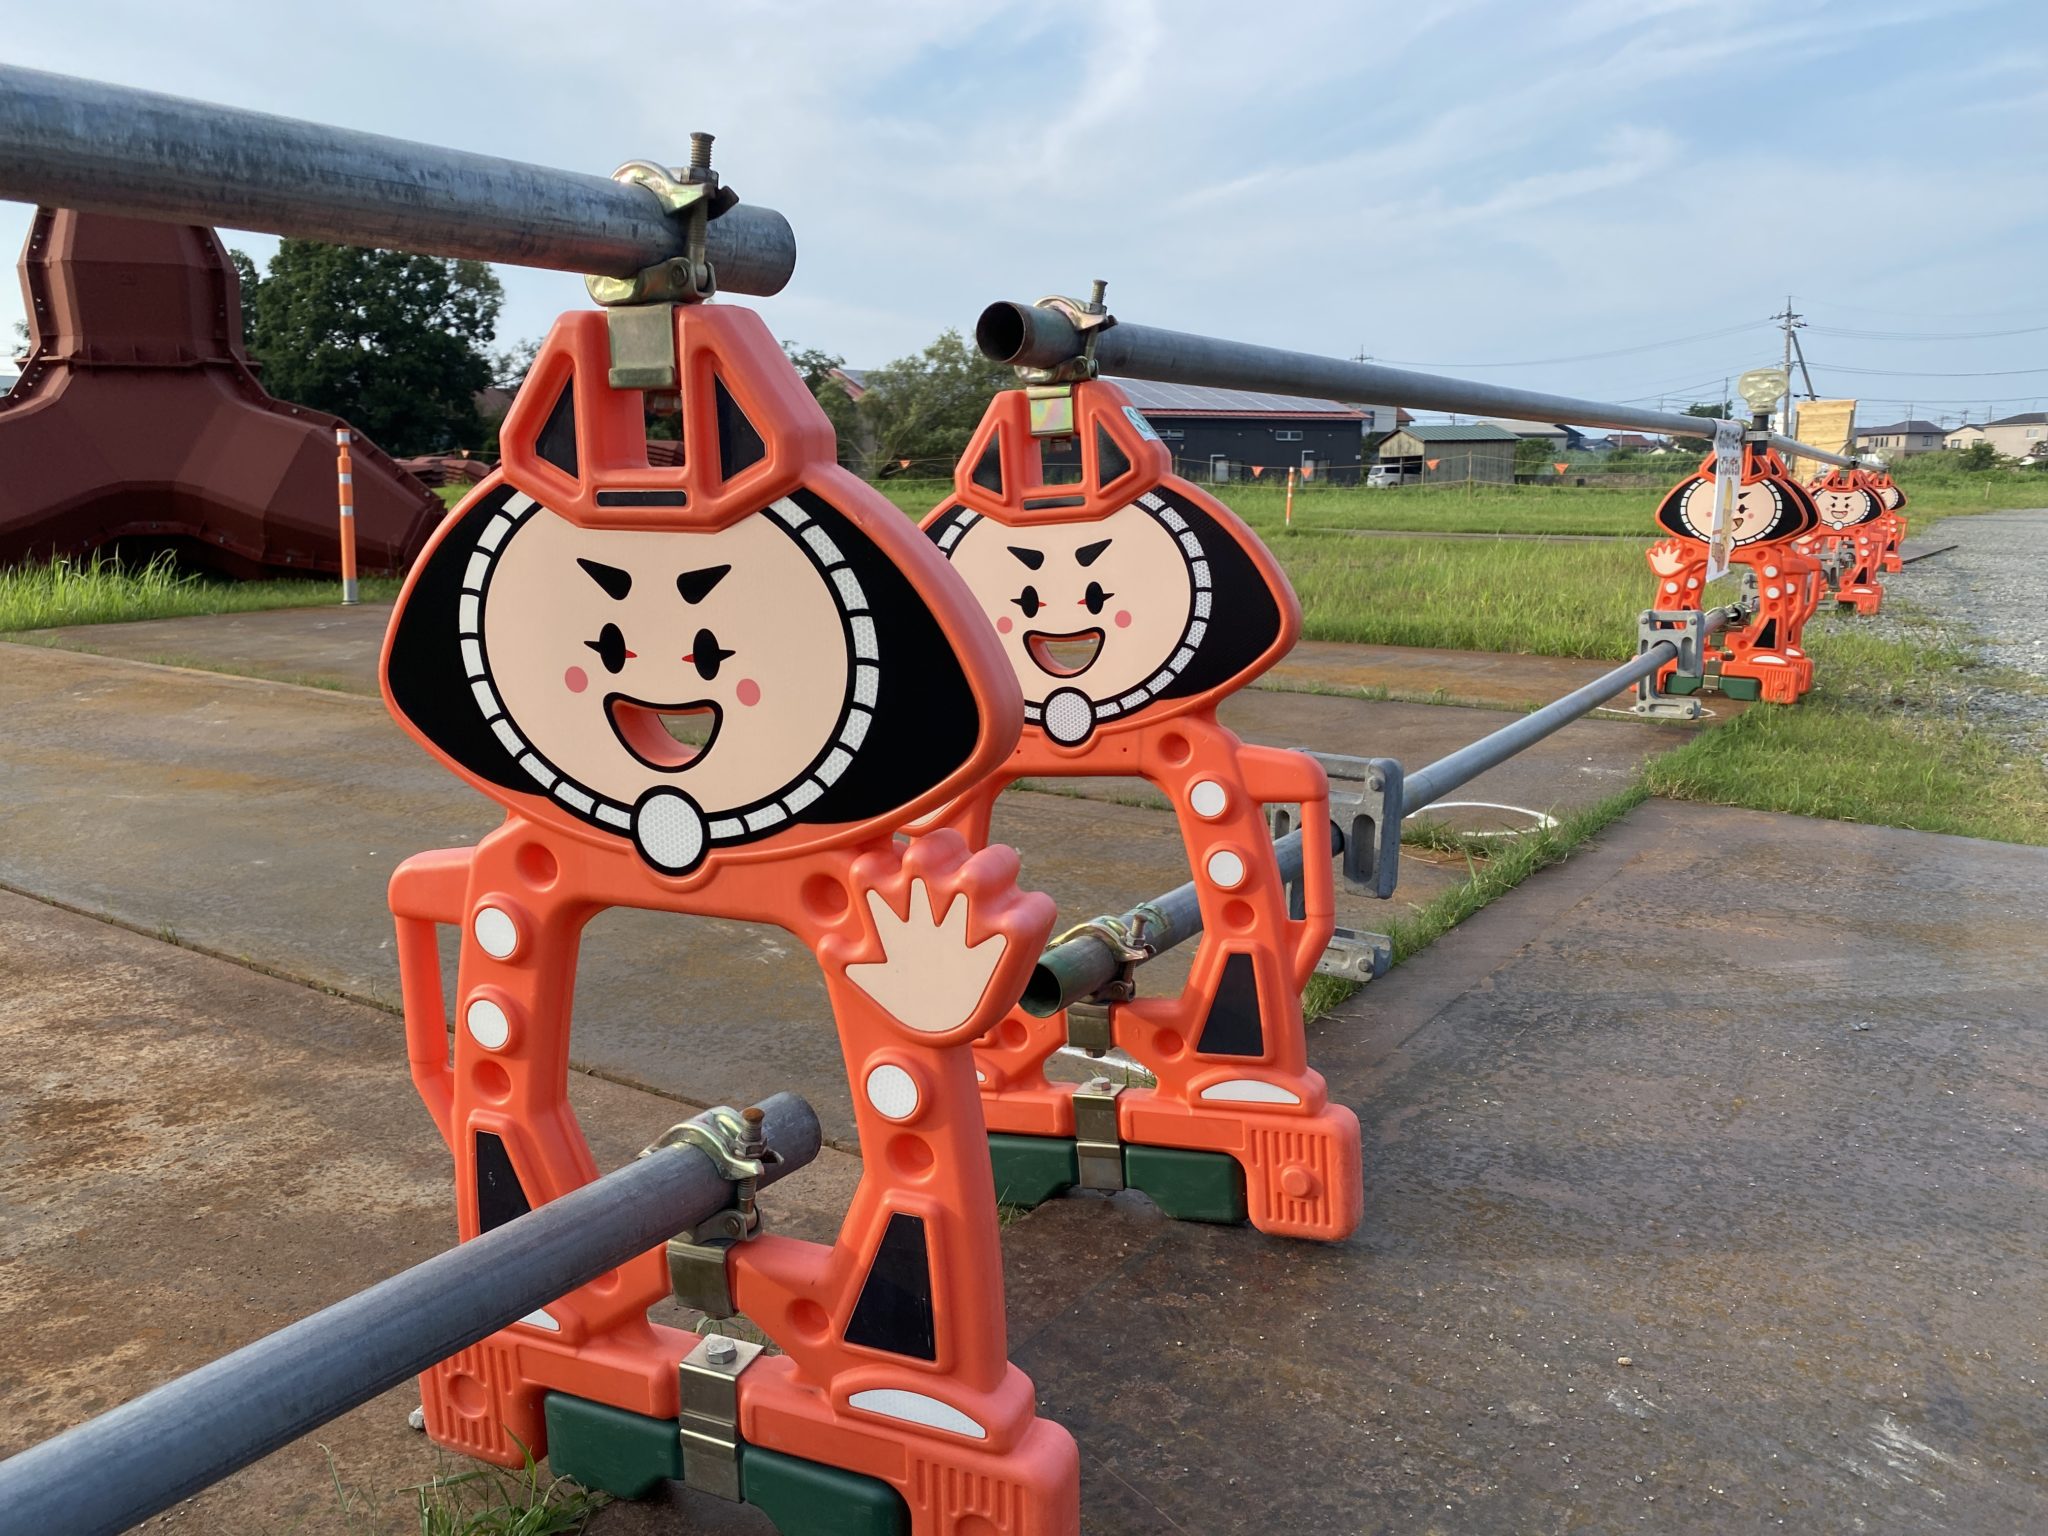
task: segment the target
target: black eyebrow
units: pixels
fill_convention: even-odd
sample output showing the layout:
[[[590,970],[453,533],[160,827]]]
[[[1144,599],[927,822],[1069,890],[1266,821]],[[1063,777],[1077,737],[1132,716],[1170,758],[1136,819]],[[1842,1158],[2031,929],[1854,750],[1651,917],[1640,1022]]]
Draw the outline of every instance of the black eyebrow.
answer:
[[[1043,551],[1016,546],[1008,546],[1009,551],[1030,570],[1037,570],[1043,565],[1045,557]]]
[[[1082,547],[1075,552],[1078,563],[1084,568],[1092,565],[1110,545],[1113,540],[1107,538]]]
[[[623,600],[628,596],[632,583],[631,574],[625,570],[595,561],[579,558],[577,564],[614,600]]]
[[[728,564],[685,572],[677,577],[676,585],[680,594],[686,602],[693,604],[701,602],[730,571],[732,567]]]

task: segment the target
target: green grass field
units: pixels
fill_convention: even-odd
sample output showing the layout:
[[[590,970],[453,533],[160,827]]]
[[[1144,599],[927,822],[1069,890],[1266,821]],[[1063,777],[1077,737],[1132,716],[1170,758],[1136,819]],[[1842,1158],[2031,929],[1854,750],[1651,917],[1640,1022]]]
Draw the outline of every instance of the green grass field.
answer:
[[[141,570],[124,569],[109,561],[74,562],[62,560],[49,564],[0,570],[0,633],[42,628],[308,606],[339,601],[339,581],[306,579],[234,582],[178,573],[166,559],[157,559]],[[400,583],[393,578],[364,577],[360,586],[366,602],[395,598]]]

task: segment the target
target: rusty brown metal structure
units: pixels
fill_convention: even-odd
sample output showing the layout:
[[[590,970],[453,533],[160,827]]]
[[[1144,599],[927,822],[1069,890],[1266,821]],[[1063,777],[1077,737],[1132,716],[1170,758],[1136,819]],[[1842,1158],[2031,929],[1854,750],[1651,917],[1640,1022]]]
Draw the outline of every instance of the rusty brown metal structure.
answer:
[[[124,558],[168,550],[185,563],[239,577],[340,572],[334,433],[338,418],[274,399],[264,391],[244,349],[239,283],[220,241],[208,228],[41,207],[23,252],[21,273],[34,346],[13,391],[0,399],[0,565],[119,549]],[[359,565],[367,572],[403,570],[441,515],[441,502],[424,486],[358,433],[353,457]]]

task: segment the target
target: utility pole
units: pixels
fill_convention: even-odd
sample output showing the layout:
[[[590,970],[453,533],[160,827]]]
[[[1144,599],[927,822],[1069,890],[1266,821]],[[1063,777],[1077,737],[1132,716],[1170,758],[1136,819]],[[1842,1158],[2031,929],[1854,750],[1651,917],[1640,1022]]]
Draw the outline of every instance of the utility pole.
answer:
[[[1792,296],[1788,294],[1784,311],[1770,318],[1780,323],[1783,330],[1783,368],[1787,381],[1787,389],[1780,408],[1780,419],[1777,429],[1783,435],[1792,436],[1793,420],[1791,379],[1796,345],[1795,331],[1805,325],[1803,318],[1792,308]],[[1814,395],[1810,373],[1806,379],[1809,399]],[[1806,372],[1802,350],[1798,358],[1802,373]]]

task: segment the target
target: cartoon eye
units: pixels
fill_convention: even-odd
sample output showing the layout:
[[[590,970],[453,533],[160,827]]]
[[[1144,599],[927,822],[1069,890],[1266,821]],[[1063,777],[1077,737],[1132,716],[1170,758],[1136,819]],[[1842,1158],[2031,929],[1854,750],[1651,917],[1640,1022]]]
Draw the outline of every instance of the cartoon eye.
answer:
[[[1116,595],[1105,591],[1099,583],[1091,581],[1088,585],[1083,601],[1091,614],[1100,614],[1107,603]]]
[[[1026,585],[1018,597],[1012,600],[1020,609],[1027,619],[1034,618],[1043,605],[1035,587]]]
[[[733,651],[720,647],[713,632],[707,629],[701,629],[696,632],[688,660],[693,662],[698,673],[706,681],[715,680],[723,663],[734,655]]]
[[[586,646],[596,652],[606,671],[615,675],[622,670],[626,660],[637,654],[627,650],[621,631],[617,625],[608,622],[602,628],[597,640],[583,642]]]

